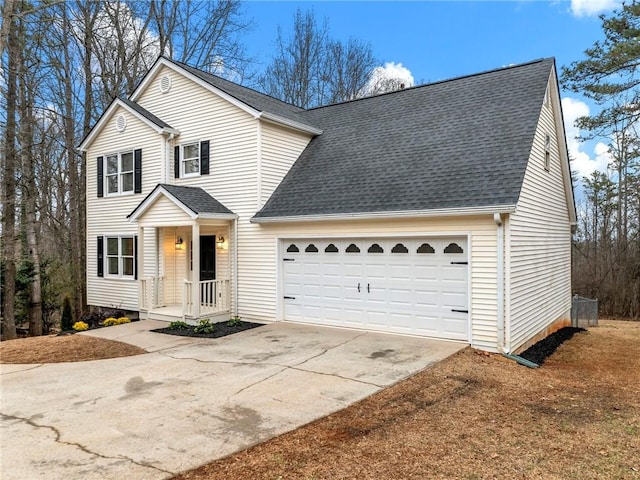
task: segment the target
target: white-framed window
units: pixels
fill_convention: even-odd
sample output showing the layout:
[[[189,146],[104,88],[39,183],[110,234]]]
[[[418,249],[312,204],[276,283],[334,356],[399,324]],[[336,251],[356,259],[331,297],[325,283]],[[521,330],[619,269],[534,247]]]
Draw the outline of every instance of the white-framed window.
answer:
[[[545,134],[545,147],[544,168],[547,171],[551,170],[550,169],[551,151],[551,137],[549,134]]]
[[[186,177],[200,175],[200,142],[194,142],[181,145],[181,166],[180,164],[181,172],[181,176]]]
[[[105,159],[106,165],[105,169],[106,173],[105,177],[106,191],[106,195],[117,195],[134,193],[134,155],[133,151],[128,151],[106,155]]]
[[[133,279],[135,275],[135,241],[133,236],[106,236],[106,253],[105,258],[106,266],[105,270],[107,276]]]

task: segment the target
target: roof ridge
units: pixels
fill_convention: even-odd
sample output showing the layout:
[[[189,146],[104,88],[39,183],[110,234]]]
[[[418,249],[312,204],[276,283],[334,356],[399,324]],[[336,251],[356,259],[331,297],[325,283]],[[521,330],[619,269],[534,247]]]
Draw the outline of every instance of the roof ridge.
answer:
[[[461,75],[418,85],[417,85],[399,90],[395,90],[372,95],[353,99],[309,108],[306,111],[318,110],[324,108],[347,104],[360,101],[368,100],[384,96],[402,93],[407,91],[419,89],[463,79],[475,77],[507,70],[512,69],[519,68],[550,60],[555,63],[555,57],[544,57],[522,63],[509,65],[469,74]]]
[[[282,100],[278,98],[260,91],[254,88],[232,81],[220,76],[203,70],[183,62],[171,59],[165,56],[161,57],[184,68],[195,70],[206,75],[209,75],[225,82],[233,84],[234,86],[242,88],[262,96],[281,103],[287,106],[295,109],[299,112],[305,110],[300,107]],[[225,90],[217,85],[212,85],[223,90],[228,94],[235,97],[235,96]]]

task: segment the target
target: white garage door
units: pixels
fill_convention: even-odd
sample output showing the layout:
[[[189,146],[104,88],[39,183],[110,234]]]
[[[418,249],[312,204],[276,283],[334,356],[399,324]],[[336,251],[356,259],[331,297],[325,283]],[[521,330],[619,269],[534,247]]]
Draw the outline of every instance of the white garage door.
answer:
[[[325,325],[350,327],[468,341],[468,258],[466,237],[455,238],[346,239],[301,239],[283,240],[281,247],[284,277],[284,320]]]

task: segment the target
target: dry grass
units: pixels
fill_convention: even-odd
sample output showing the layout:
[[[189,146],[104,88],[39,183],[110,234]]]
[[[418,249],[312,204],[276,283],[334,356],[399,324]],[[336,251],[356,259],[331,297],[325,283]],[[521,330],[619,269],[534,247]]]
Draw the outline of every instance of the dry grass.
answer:
[[[73,362],[114,358],[141,354],[146,352],[141,348],[121,342],[81,335],[66,335],[62,336],[51,336],[31,337],[0,342],[0,363],[26,364],[39,363]]]
[[[561,346],[541,369],[528,369],[502,357],[466,349],[435,366],[342,411],[234,455],[178,476],[173,480],[253,479],[453,479],[640,479],[640,322],[603,321],[599,327],[577,335]]]

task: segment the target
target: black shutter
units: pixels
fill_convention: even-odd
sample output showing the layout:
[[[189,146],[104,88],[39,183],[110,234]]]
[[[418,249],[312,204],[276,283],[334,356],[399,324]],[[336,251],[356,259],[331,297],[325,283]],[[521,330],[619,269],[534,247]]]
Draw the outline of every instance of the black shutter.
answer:
[[[180,148],[179,146],[175,146],[174,151],[174,177],[179,179],[180,175]]]
[[[134,236],[134,279],[138,279],[138,235]]]
[[[200,142],[200,175],[209,175],[209,140]]]
[[[134,152],[134,193],[141,193],[142,189],[142,150],[137,148]]]
[[[97,277],[104,277],[104,237],[98,235],[97,240]]]
[[[103,193],[104,181],[103,177],[104,159],[102,155],[97,158],[97,197],[103,197]]]

